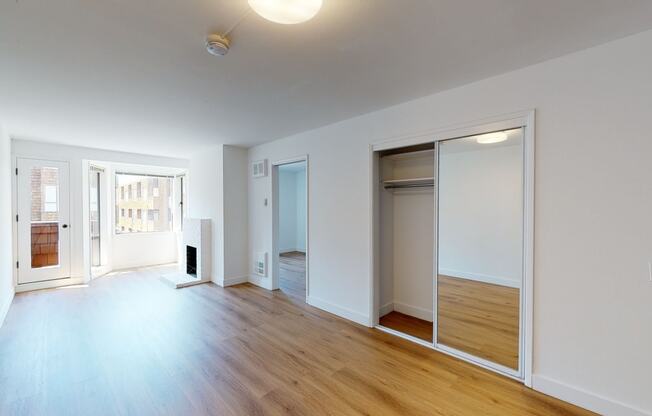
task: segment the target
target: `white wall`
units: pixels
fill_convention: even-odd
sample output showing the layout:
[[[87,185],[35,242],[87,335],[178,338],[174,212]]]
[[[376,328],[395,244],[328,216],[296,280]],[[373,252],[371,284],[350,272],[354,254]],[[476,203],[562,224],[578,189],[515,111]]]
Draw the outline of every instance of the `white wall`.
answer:
[[[522,146],[517,145],[487,148],[476,148],[466,151],[450,153],[446,151],[446,143],[440,147],[439,182],[439,274],[513,287],[520,287],[522,282],[523,182]]]
[[[247,281],[249,265],[247,253],[248,232],[247,223],[247,211],[248,199],[246,181],[248,175],[247,150],[233,146],[218,145],[210,149],[205,149],[191,157],[189,165],[190,177],[188,195],[188,216],[194,218],[211,218],[213,255],[212,262],[212,281],[221,286],[225,286]]]
[[[222,284],[223,280],[223,204],[223,146],[217,146],[210,149],[206,149],[192,156],[189,163],[188,212],[188,217],[200,219],[211,219],[212,257],[212,264],[211,279],[218,284]]]
[[[295,172],[284,170],[282,165],[279,169],[279,250],[281,253],[296,250],[297,246],[297,184],[297,176]]]
[[[298,169],[292,165],[286,166],[282,164],[279,168],[279,252],[297,251],[306,252],[305,240],[306,232],[306,172],[304,163],[303,169]]]
[[[10,140],[0,125],[0,325],[1,327],[14,295],[13,278],[13,273],[14,269],[12,233],[13,224],[12,217],[11,188],[12,166],[10,153]]]
[[[88,253],[89,249],[87,244],[88,222],[83,213],[84,201],[87,194],[88,176],[88,165],[86,161],[91,160],[128,164],[166,167],[171,168],[186,168],[188,164],[187,160],[111,151],[14,139],[12,143],[12,156],[17,157],[25,157],[49,160],[68,161],[70,170],[71,194],[70,214],[71,222],[71,279],[84,278],[89,278],[90,264],[84,264],[84,253]],[[116,264],[112,264],[113,268],[132,267],[133,253],[125,253],[129,248],[138,250],[141,256],[141,262],[139,266],[150,264],[160,260],[167,262],[176,259],[176,242],[171,247],[175,254],[171,257],[157,259],[158,254],[143,252],[143,239],[155,239],[158,244],[150,247],[156,247],[161,250],[161,254],[169,254],[166,243],[175,233],[162,233],[161,235],[169,234],[162,240],[156,240],[158,235],[152,234],[148,237],[132,235],[119,237],[125,245],[117,247],[118,243],[112,245],[111,261],[116,260]],[[60,284],[66,284],[66,281],[59,281]],[[109,192],[113,193],[112,187]]]
[[[478,82],[252,148],[249,153],[250,161],[267,158],[272,162],[308,153],[310,160],[310,303],[368,325],[371,305],[370,143],[532,108],[537,109],[535,202],[534,387],[608,414],[644,414],[633,409],[652,411],[652,397],[648,390],[652,356],[652,286],[648,273],[648,261],[652,260],[652,204],[650,156],[652,152],[649,123],[652,106],[652,54],[646,53],[652,43],[651,31]],[[249,179],[249,251],[272,251],[272,208],[258,202],[271,196],[271,178]]]
[[[222,222],[224,222],[224,262],[224,286],[248,281],[249,262],[247,254],[248,240],[248,210],[247,177],[248,171],[247,149],[231,146],[224,146],[223,152],[224,160],[223,166],[224,190],[223,201],[224,205]]]
[[[112,239],[111,266],[113,270],[118,270],[137,267],[141,267],[173,263],[178,261],[178,236],[176,232],[154,232],[152,233],[132,233],[114,234]]]
[[[302,252],[306,253],[306,235],[307,213],[306,179],[307,175],[304,162],[304,168],[296,174],[296,202],[297,206],[296,211],[296,250]]]

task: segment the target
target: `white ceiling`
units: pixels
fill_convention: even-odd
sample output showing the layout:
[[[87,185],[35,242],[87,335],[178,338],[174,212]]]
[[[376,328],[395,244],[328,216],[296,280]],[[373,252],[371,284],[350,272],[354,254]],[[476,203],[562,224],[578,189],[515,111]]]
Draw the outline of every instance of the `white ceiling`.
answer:
[[[324,7],[314,20],[300,25],[277,25],[250,14],[233,33],[232,51],[224,58],[211,57],[204,49],[205,34],[230,27],[248,8],[246,0],[0,0],[0,121],[12,137],[162,155],[186,156],[204,146],[221,143],[251,146],[542,61],[560,55],[652,28],[652,0],[324,0]]]

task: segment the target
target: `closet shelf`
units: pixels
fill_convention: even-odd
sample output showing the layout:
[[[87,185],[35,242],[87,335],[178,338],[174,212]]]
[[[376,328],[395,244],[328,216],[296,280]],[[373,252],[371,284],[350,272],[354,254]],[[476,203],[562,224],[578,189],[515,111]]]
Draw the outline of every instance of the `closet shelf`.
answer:
[[[423,177],[421,178],[399,179],[391,180],[387,180],[383,181],[383,185],[385,189],[392,189],[415,188],[434,187],[434,177]]]

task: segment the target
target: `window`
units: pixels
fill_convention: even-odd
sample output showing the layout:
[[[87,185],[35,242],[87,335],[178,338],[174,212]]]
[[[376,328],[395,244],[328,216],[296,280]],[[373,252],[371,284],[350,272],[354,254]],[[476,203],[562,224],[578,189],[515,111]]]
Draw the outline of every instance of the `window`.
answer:
[[[172,231],[173,216],[175,211],[172,207],[172,198],[173,183],[171,177],[157,176],[148,176],[125,173],[116,173],[115,189],[116,193],[126,191],[127,200],[116,198],[116,212],[121,212],[121,216],[115,215],[115,233],[164,232]],[[129,215],[125,218],[125,212]]]
[[[123,200],[125,199],[125,193],[124,186],[121,186],[120,189],[120,195],[121,195],[120,199]]]
[[[44,204],[43,211],[47,213],[54,212],[58,212],[57,203],[57,195],[58,193],[56,185],[46,185],[44,188]]]
[[[150,184],[152,189],[153,197],[159,197],[159,182],[158,178],[152,178],[151,184]]]

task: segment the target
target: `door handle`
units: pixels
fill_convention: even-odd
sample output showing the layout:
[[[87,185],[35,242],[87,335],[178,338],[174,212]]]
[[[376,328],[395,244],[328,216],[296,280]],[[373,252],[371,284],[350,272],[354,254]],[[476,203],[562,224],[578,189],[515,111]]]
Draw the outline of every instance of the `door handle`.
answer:
[[[62,227],[63,228],[65,229],[68,228],[68,224],[63,224]]]

